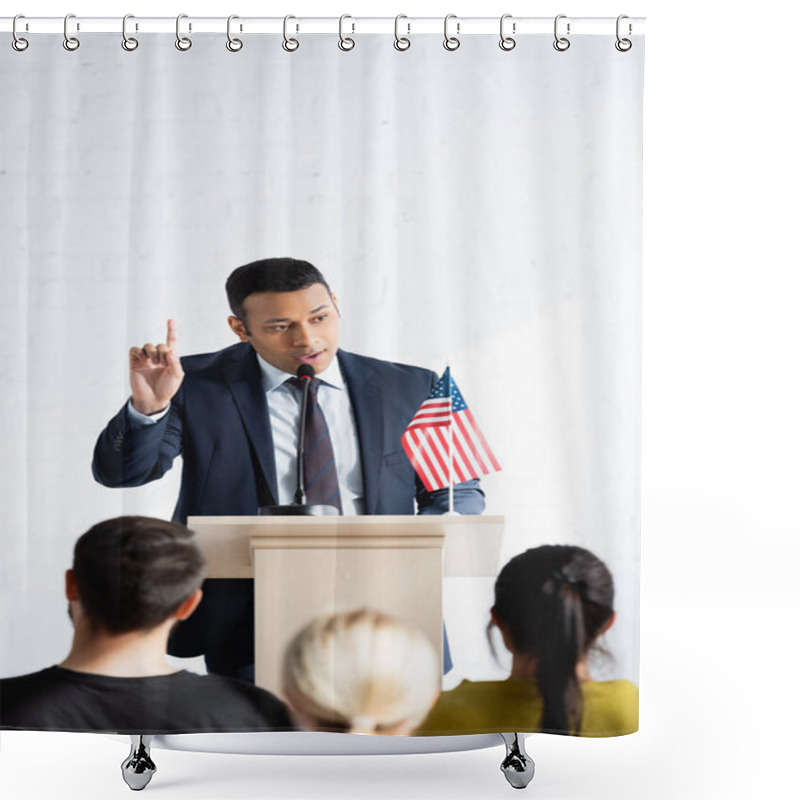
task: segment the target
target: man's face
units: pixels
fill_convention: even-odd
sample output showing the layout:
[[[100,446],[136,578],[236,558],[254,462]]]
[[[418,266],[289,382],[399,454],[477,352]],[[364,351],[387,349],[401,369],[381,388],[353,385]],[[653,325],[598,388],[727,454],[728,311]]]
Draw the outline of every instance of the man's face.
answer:
[[[242,341],[248,341],[265,361],[284,372],[294,374],[302,364],[310,364],[317,374],[325,370],[335,356],[339,340],[339,315],[334,300],[323,285],[318,283],[293,292],[262,292],[249,295],[243,303],[244,321],[232,316],[228,318],[229,325]]]

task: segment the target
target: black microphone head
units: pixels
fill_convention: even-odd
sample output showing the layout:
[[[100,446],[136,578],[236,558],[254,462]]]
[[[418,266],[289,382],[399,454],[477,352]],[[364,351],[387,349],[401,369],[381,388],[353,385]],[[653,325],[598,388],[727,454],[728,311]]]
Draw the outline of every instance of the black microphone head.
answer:
[[[312,366],[308,364],[301,364],[298,368],[296,373],[296,377],[301,380],[311,380],[315,376],[315,372]]]

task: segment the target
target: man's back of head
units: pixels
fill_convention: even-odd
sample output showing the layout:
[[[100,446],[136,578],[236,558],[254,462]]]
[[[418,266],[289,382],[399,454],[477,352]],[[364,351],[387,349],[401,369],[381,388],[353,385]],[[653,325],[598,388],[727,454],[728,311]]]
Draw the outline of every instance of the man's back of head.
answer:
[[[82,610],[89,625],[112,635],[151,630],[165,621],[199,588],[204,578],[206,562],[191,531],[179,524],[142,516],[124,516],[97,523],[76,541],[72,571]]]

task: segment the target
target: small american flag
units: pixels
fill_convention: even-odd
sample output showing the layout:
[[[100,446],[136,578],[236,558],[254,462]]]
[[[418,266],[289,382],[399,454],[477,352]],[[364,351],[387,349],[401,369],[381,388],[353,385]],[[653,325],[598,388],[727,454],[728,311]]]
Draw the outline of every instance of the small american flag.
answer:
[[[484,437],[447,367],[445,371],[408,425],[402,436],[402,446],[426,489],[430,491],[446,488],[452,483],[458,483],[502,470]],[[452,459],[451,454],[451,422],[452,426]]]

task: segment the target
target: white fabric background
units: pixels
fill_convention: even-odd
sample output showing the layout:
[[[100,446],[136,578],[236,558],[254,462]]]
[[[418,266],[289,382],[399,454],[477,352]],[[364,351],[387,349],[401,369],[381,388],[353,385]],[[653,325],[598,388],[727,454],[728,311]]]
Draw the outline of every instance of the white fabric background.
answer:
[[[2,676],[29,671],[61,659],[70,638],[61,584],[75,538],[98,519],[123,513],[172,514],[179,470],[143,490],[108,490],[93,483],[89,467],[94,438],[127,396],[127,347],[163,338],[167,316],[178,320],[181,353],[204,352],[232,344],[222,284],[233,267],[259,257],[294,254],[320,266],[341,300],[344,348],[441,370],[447,362],[505,470],[484,480],[489,511],[508,518],[502,561],[531,545],[555,542],[582,543],[607,560],[618,582],[618,621],[607,640],[615,661],[600,665],[600,674],[637,680],[638,630],[641,140],[643,40],[627,55],[615,51],[612,37],[575,36],[569,53],[556,53],[549,37],[529,37],[511,54],[499,51],[496,37],[469,37],[455,54],[443,50],[440,37],[415,37],[411,51],[397,53],[386,36],[359,36],[355,51],[342,54],[331,37],[305,37],[297,53],[286,54],[275,37],[254,37],[238,55],[226,52],[222,37],[197,38],[190,52],[177,52],[172,35],[149,35],[134,54],[122,51],[118,36],[92,34],[75,54],[63,51],[60,36],[39,37],[24,55],[3,47],[2,207],[2,493],[3,605]],[[493,582],[462,579],[447,581],[445,608],[458,673],[475,679],[501,675],[483,639]]]

